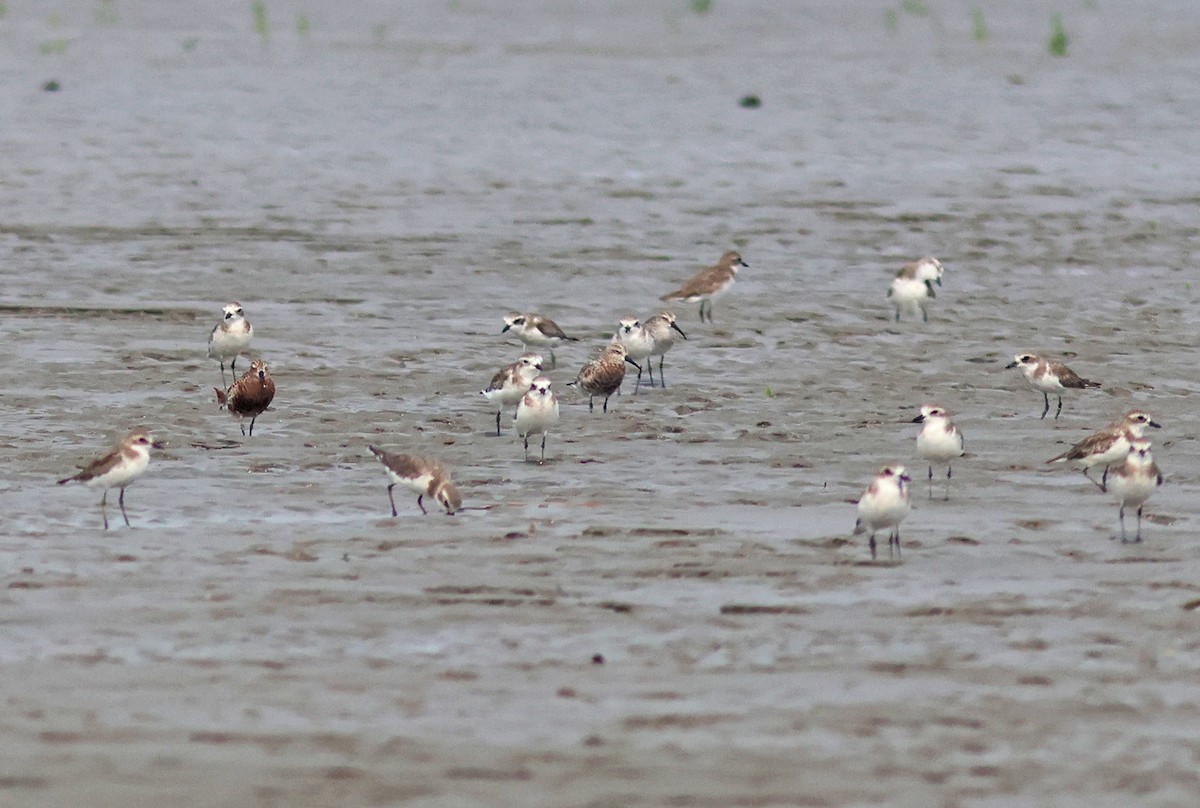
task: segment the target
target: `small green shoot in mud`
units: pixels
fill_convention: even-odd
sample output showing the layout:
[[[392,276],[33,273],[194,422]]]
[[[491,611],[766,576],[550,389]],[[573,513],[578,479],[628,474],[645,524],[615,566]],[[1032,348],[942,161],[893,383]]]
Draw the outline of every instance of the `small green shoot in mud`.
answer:
[[[385,43],[388,29],[386,24],[381,22],[373,25],[372,28],[372,34],[375,46],[381,46]]]
[[[1051,19],[1051,36],[1048,45],[1049,50],[1052,55],[1059,57],[1065,57],[1067,53],[1068,38],[1066,33],[1061,14],[1056,12]]]
[[[690,0],[691,10],[697,14],[705,14],[712,10],[713,0]]]
[[[305,37],[310,33],[311,24],[307,15],[301,14],[297,16],[296,25],[298,36]]]
[[[903,0],[901,6],[904,11],[915,16],[925,16],[929,14],[929,9],[924,0]]]
[[[769,386],[765,390],[765,394],[767,398],[773,398],[775,395],[774,389]]]
[[[268,40],[269,36],[268,18],[266,5],[263,0],[256,0],[253,4],[253,11],[255,30],[264,43]]]
[[[896,33],[898,26],[898,15],[895,9],[885,9],[884,20],[885,30],[889,33]]]
[[[988,38],[989,33],[985,19],[982,10],[978,7],[971,9],[972,29],[972,35],[976,42],[985,42]]]

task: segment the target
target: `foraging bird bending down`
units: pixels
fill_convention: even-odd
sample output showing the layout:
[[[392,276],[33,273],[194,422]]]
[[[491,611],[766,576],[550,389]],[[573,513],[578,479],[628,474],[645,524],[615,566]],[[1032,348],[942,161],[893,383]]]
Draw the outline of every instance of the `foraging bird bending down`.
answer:
[[[104,491],[101,502],[104,530],[108,529],[106,506],[107,490],[115,487],[120,489],[119,506],[126,525],[131,526],[123,503],[125,489],[141,476],[148,467],[151,448],[162,449],[165,444],[155,440],[153,434],[145,430],[138,429],[130,432],[108,453],[93,460],[75,475],[56,481],[60,485],[75,481],[82,482],[89,487],[102,487]]]
[[[451,515],[462,508],[462,498],[446,467],[433,458],[389,452],[373,446],[367,446],[383,465],[392,482],[387,487],[393,518],[398,515],[392,491],[396,484],[402,484],[418,495],[417,503],[423,514],[427,513],[422,501],[425,495],[430,495]]]
[[[941,287],[944,268],[936,258],[926,257],[904,265],[899,271],[889,287],[887,294],[895,309],[895,319],[898,323],[902,311],[915,315],[918,310],[922,313],[924,323],[928,321],[928,305],[936,296],[933,287],[934,282]]]

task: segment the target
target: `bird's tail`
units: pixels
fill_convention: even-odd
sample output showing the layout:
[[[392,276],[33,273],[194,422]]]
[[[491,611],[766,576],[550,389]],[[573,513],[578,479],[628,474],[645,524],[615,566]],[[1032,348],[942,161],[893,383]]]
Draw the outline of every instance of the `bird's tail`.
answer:
[[[1081,379],[1083,388],[1101,388],[1101,383],[1094,381],[1086,379]]]
[[[225,405],[227,402],[227,396],[226,392],[222,390],[217,388],[213,388],[216,394],[216,399],[219,405]]]

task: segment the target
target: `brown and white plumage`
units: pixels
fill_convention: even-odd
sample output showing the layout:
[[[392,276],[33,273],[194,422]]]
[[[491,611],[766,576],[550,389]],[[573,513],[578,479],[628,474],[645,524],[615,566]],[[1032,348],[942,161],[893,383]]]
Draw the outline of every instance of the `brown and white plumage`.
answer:
[[[934,282],[941,287],[944,268],[936,258],[925,257],[918,260],[905,264],[898,272],[890,286],[887,295],[896,309],[895,320],[899,321],[902,310],[913,314],[920,310],[924,321],[928,321],[928,302],[936,297],[933,287]]]
[[[610,396],[618,391],[624,379],[626,362],[641,370],[640,366],[628,357],[626,350],[622,344],[615,342],[609,344],[598,357],[586,363],[570,386],[577,386],[589,394],[589,410],[594,411],[594,396],[604,396],[603,412],[607,413],[607,403]]]
[[[664,295],[659,299],[666,301],[680,300],[686,302],[700,302],[700,319],[704,323],[706,303],[708,311],[708,320],[712,323],[712,299],[728,290],[734,283],[739,268],[749,266],[736,251],[725,252],[716,264],[701,271],[687,281],[676,290]]]
[[[1023,353],[1015,356],[1015,360],[1007,365],[1007,369],[1020,368],[1027,384],[1034,389],[1043,392],[1045,405],[1041,418],[1045,418],[1049,410],[1049,394],[1053,393],[1059,398],[1055,419],[1061,414],[1062,406],[1061,392],[1065,389],[1099,388],[1101,383],[1082,378],[1063,363],[1048,360],[1034,353]]]
[[[1137,510],[1137,529],[1134,542],[1142,541],[1141,527],[1144,504],[1163,482],[1163,477],[1153,458],[1150,441],[1145,438],[1133,438],[1129,443],[1129,450],[1124,460],[1110,467],[1106,475],[1107,487],[1119,503],[1119,517],[1122,543],[1128,541],[1124,523],[1125,507],[1135,506]]]
[[[60,485],[75,481],[81,482],[90,487],[102,487],[104,491],[101,504],[104,529],[108,529],[106,506],[107,489],[115,487],[120,489],[119,506],[126,525],[130,525],[123,501],[125,489],[145,472],[149,464],[151,448],[163,448],[164,444],[155,440],[153,434],[146,430],[137,429],[130,432],[107,453],[90,461],[78,474],[56,481]]]
[[[235,302],[224,305],[222,320],[211,330],[208,345],[208,356],[220,363],[223,385],[225,385],[225,361],[230,360],[230,370],[236,373],[235,367],[238,356],[248,350],[253,333],[253,327],[244,315],[244,310],[240,303]]]
[[[537,314],[512,312],[504,317],[505,325],[501,333],[511,332],[523,343],[528,351],[529,346],[548,347],[552,365],[557,365],[553,347],[562,343],[578,341],[577,338],[569,336],[551,319]]]
[[[501,433],[500,420],[504,408],[516,405],[529,389],[533,380],[543,368],[543,357],[536,353],[525,353],[514,362],[500,369],[492,378],[488,386],[480,394],[497,405],[496,424],[496,433],[498,437]]]
[[[531,384],[530,388],[518,404],[515,419],[515,426],[517,433],[524,441],[525,460],[528,461],[528,440],[531,435],[542,434],[540,463],[545,463],[545,451],[546,437],[551,428],[557,425],[559,420],[559,406],[557,398],[551,390],[551,379],[540,375]]]
[[[902,465],[884,466],[864,492],[858,504],[858,516],[853,533],[859,535],[865,532],[869,533],[869,546],[872,559],[876,558],[875,533],[880,529],[889,528],[889,558],[900,554],[900,544],[899,525],[910,511],[909,486],[911,479]]]
[[[674,313],[669,311],[664,311],[649,318],[642,323],[643,331],[650,336],[653,341],[653,346],[649,356],[651,360],[656,355],[660,357],[660,370],[659,383],[665,389],[665,377],[663,373],[663,365],[665,354],[676,342],[676,334],[687,340],[686,335],[676,322],[676,317]],[[652,364],[648,363],[650,367],[651,384],[653,384]]]
[[[933,463],[946,463],[947,467],[945,499],[949,500],[949,490],[952,473],[952,461],[964,455],[964,441],[963,436],[951,419],[951,415],[946,408],[936,405],[923,405],[920,414],[913,419],[913,423],[922,423],[923,427],[917,437],[917,450],[920,457],[929,462],[929,498],[933,497]]]
[[[1105,468],[1105,477],[1110,466],[1121,461],[1128,455],[1131,443],[1134,439],[1142,438],[1147,427],[1161,428],[1160,424],[1154,421],[1149,414],[1141,410],[1131,410],[1118,421],[1093,433],[1064,452],[1045,462],[1050,464],[1068,462],[1072,465],[1082,469],[1085,476],[1102,490],[1106,490],[1106,480],[1096,481],[1089,473],[1092,468]]]
[[[255,359],[247,372],[225,391],[215,388],[217,402],[238,418],[244,436],[248,433],[245,427],[240,420],[246,417],[251,418],[249,433],[252,437],[255,418],[266,410],[272,402],[276,391],[275,385],[263,360]]]
[[[436,459],[409,454],[389,452],[370,445],[369,450],[379,459],[392,482],[387,487],[393,518],[398,515],[392,491],[396,484],[403,485],[418,495],[417,503],[423,514],[427,512],[423,504],[423,496],[432,496],[451,516],[462,507],[462,498],[451,478],[449,470]]]

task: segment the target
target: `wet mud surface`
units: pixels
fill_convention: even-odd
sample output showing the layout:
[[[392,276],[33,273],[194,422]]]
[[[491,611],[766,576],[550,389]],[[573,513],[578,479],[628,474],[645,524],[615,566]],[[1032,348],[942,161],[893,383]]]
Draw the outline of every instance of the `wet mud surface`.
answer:
[[[702,806],[759,805],[1183,805],[1196,796],[1198,698],[1197,379],[1197,10],[1185,2],[1071,8],[1067,58],[1048,55],[1050,7],[988,12],[988,40],[973,40],[969,4],[931,4],[927,16],[865,3],[781,12],[772,4],[561,5],[460,2],[427,11],[356,2],[335,14],[269,4],[270,37],[258,37],[248,5],[218,2],[201,10],[67,3],[53,18],[14,3],[0,22],[4,173],[0,186],[3,480],[0,804]],[[666,356],[667,389],[625,389],[603,416],[566,384],[625,316],[658,312],[658,297],[731,248],[751,265],[702,326],[695,305],[673,305],[688,336]],[[522,348],[498,333],[511,310],[548,314],[581,342],[555,350],[562,419],[542,465],[526,463],[508,417],[501,438],[479,389]],[[1117,507],[1078,474],[1043,462],[1136,405],[1165,425],[1150,435],[1168,483],[1149,501],[1142,545],[1117,543]],[[207,333],[230,300],[243,303],[279,392],[248,440],[214,401],[219,367],[204,355]],[[100,531],[99,492],[53,482],[138,423],[170,442],[125,499],[133,527]],[[901,563],[870,563],[863,537],[851,539],[855,500],[880,464],[897,460],[917,478]],[[452,468],[470,510],[447,518],[396,488],[396,520],[368,443],[438,457]],[[928,500],[911,419],[931,400],[955,411],[970,454],[956,465],[950,501]],[[1027,349],[1061,358],[1103,388],[1069,392],[1060,420],[1038,420],[1043,400],[1003,365]],[[894,321],[884,291],[900,264],[927,253],[948,267],[928,322]]]

